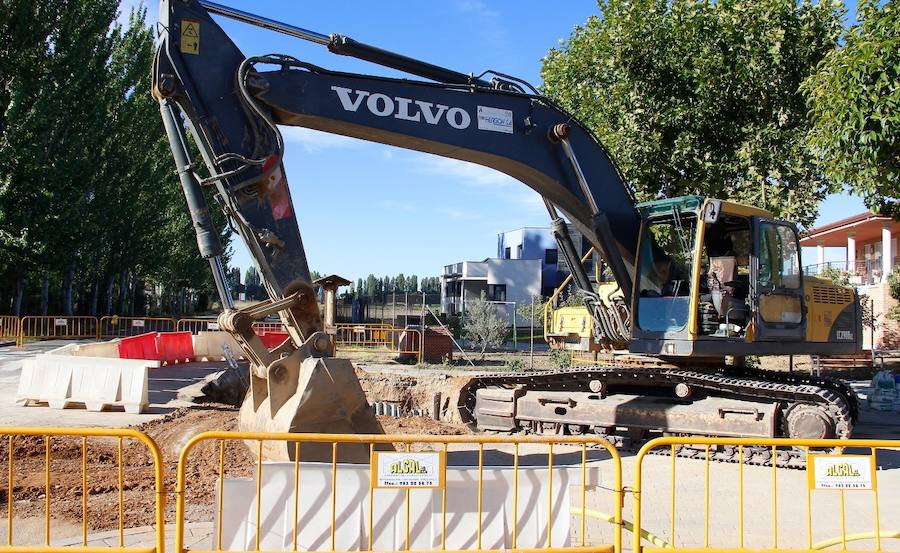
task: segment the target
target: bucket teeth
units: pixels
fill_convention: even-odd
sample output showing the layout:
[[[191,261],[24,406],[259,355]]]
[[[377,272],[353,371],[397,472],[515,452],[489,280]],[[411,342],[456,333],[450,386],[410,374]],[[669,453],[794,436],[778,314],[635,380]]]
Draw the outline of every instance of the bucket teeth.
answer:
[[[370,434],[385,434],[368,403],[351,362],[345,359],[309,357],[297,363],[292,356],[269,365],[268,379],[251,377],[251,389],[240,410],[240,429],[247,432],[309,433]],[[304,441],[299,448],[300,460],[331,462],[335,453],[330,442]],[[341,443],[336,450],[336,461],[348,463],[369,463],[369,443]],[[279,440],[268,440],[263,443],[263,460],[280,461],[295,460],[295,443]],[[389,444],[376,449],[390,449]],[[257,451],[255,442],[250,450]]]

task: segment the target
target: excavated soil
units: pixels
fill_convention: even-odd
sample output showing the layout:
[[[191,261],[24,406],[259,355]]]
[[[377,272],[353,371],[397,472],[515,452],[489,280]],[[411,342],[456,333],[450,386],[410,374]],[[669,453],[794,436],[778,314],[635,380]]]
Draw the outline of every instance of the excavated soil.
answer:
[[[131,439],[123,439],[120,448],[117,438],[89,438],[83,467],[81,438],[53,437],[50,442],[49,496],[51,519],[80,524],[83,516],[83,494],[87,494],[87,518],[90,531],[117,529],[121,518],[124,529],[154,524],[153,498],[155,482],[152,457],[144,444]],[[256,458],[242,441],[202,441],[194,448],[188,457],[185,495],[188,520],[212,520],[220,463],[228,477],[252,476],[256,469]],[[166,522],[174,521],[175,509],[174,496],[178,455],[191,437],[206,430],[237,430],[238,409],[230,406],[208,404],[200,406],[179,409],[161,418],[136,427],[154,440],[162,450],[167,497]],[[15,437],[13,458],[12,515],[19,520],[45,516],[47,505],[46,443],[44,437]],[[378,417],[387,433],[408,434],[460,435],[469,432],[463,425],[441,422],[422,417],[404,418]],[[9,498],[8,472],[0,473],[0,512],[6,514]],[[0,441],[0,459],[9,460],[9,438],[5,435]],[[121,454],[121,488],[119,482]],[[119,509],[121,493],[122,514]]]

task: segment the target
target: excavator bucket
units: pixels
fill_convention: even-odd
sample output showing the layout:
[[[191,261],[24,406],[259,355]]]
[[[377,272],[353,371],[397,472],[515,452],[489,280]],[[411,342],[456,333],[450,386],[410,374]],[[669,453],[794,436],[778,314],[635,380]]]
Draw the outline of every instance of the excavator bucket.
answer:
[[[345,359],[308,357],[295,364],[291,356],[275,362],[268,369],[268,378],[261,378],[251,372],[251,386],[240,412],[240,430],[250,432],[356,434],[385,434],[368,403],[351,362]],[[354,463],[369,463],[369,443],[339,443],[335,452],[331,441],[316,442],[314,436],[299,445],[300,460],[331,462],[335,453],[337,462]],[[263,459],[275,461],[293,461],[298,449],[293,442],[281,440],[263,441]],[[258,442],[253,441],[250,450],[258,452]]]

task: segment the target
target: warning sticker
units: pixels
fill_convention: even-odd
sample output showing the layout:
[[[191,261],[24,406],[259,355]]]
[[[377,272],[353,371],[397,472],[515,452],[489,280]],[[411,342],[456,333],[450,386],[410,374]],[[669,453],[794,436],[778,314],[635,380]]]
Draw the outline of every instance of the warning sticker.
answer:
[[[145,327],[145,321],[143,320],[133,320],[131,326],[137,328],[141,328]]]
[[[414,453],[386,452],[374,451],[372,461],[372,488],[443,488],[445,484],[445,474],[446,460],[443,452],[422,452]]]
[[[860,490],[872,490],[876,488],[875,467],[875,460],[873,455],[810,455],[807,469],[809,489]]]
[[[200,32],[200,22],[188,19],[181,19],[181,32],[180,49],[181,53],[190,54],[199,54]]]
[[[59,318],[58,318],[54,320],[55,326],[67,326],[67,319]]]

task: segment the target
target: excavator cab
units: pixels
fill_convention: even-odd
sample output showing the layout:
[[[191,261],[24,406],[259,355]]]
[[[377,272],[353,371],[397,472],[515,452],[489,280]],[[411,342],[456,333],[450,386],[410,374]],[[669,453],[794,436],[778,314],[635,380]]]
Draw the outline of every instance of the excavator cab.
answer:
[[[803,277],[798,232],[793,224],[773,218],[771,214],[761,209],[699,196],[689,196],[644,203],[638,206],[643,220],[638,249],[638,259],[632,308],[635,322],[629,350],[633,353],[648,353],[672,357],[711,357],[805,353],[823,347],[835,353],[850,353],[856,350],[860,336],[855,312],[858,307],[852,290],[817,278]],[[824,308],[820,298],[838,298]]]

